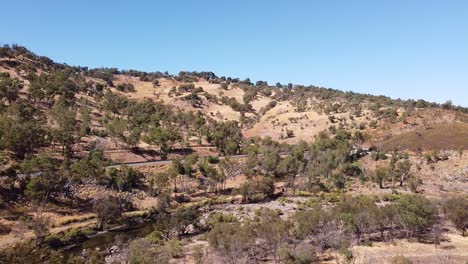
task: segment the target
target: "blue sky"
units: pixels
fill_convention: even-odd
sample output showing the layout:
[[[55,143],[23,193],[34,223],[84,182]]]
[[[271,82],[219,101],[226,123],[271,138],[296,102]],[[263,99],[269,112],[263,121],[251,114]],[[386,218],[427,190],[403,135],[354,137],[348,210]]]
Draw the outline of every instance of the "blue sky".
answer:
[[[456,104],[468,106],[468,1],[442,0],[355,0],[290,0],[286,1],[258,0],[216,1],[212,0],[186,1],[179,0],[161,1],[110,1],[16,0],[2,2],[0,43],[16,43],[27,47],[39,55],[45,55],[59,62],[92,67],[111,67],[176,73],[182,70],[213,71],[219,75],[287,83],[310,84],[352,91],[386,95],[396,98],[419,98],[439,102],[451,100]]]

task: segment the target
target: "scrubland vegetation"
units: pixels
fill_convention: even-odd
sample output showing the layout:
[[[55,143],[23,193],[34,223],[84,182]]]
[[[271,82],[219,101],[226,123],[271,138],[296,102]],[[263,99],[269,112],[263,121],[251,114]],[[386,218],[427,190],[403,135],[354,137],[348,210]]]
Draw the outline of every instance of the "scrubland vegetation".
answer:
[[[385,97],[289,84],[269,86],[267,82],[220,77],[211,72],[147,73],[133,70],[101,69],[68,66],[34,54],[22,47],[14,45],[0,48],[0,233],[1,263],[283,263],[360,263],[357,248],[378,245],[396,245],[402,241],[431,245],[437,252],[447,249],[449,260],[459,264],[467,260],[468,197],[467,193],[468,161],[464,152],[468,145],[465,131],[468,109],[447,103],[439,104],[418,100],[395,100]],[[381,260],[388,263],[412,263],[414,256],[395,253]],[[254,132],[265,123],[281,132],[276,138]],[[428,263],[449,263],[439,262],[436,253],[427,257]],[[124,153],[128,159],[113,160],[111,154]],[[462,242],[453,246],[448,238],[456,235]],[[128,157],[145,157],[145,162],[129,162]],[[442,131],[454,135],[454,139],[445,138]],[[448,166],[457,169],[441,175]],[[150,91],[149,96],[140,96],[144,89]],[[408,133],[425,139],[407,138]],[[223,109],[214,114],[210,109]],[[459,248],[450,251],[447,245]],[[458,186],[444,185],[451,182]]]

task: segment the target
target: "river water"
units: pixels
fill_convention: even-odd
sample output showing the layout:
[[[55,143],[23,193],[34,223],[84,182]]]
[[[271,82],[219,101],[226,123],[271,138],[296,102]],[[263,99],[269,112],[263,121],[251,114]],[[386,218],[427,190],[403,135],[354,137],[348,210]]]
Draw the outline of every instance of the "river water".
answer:
[[[107,250],[118,242],[127,242],[131,240],[139,238],[144,237],[150,234],[155,230],[152,222],[145,222],[147,223],[132,224],[130,227],[119,230],[109,231],[102,232],[95,235],[89,237],[86,241],[76,244],[69,248],[63,250],[66,255],[77,255],[81,254],[85,250],[90,250],[99,249],[100,251]]]

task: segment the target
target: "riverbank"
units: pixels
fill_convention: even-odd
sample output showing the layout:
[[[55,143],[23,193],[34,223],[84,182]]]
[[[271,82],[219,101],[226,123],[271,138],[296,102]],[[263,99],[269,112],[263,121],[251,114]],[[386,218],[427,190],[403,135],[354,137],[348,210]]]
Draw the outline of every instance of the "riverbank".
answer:
[[[56,223],[59,223],[58,226],[55,226],[50,229],[50,237],[63,235],[72,230],[88,230],[92,229],[96,226],[97,220],[95,214],[82,214],[84,215],[68,216],[62,217],[58,219],[55,219]],[[20,226],[16,227],[13,227],[13,231],[8,234],[0,236],[0,249],[3,249],[11,247],[20,242],[26,242],[31,241],[35,238],[33,231],[29,230],[20,230],[26,226]],[[137,211],[127,212],[122,215],[126,220],[131,222],[136,218],[140,217],[150,212],[147,210],[142,211]]]

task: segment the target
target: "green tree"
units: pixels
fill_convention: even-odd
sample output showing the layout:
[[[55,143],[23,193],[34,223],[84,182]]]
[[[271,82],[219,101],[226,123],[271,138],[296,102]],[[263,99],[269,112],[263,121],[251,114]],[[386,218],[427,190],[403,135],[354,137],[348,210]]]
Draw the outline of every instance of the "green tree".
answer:
[[[262,150],[262,155],[260,161],[260,169],[261,167],[263,173],[266,174],[276,176],[278,175],[278,165],[280,162],[280,156],[279,149],[274,147],[267,147]]]
[[[288,156],[280,161],[278,165],[278,172],[283,175],[286,176],[295,176],[304,170],[304,162],[299,158],[293,155],[288,155]]]
[[[234,159],[230,159],[229,157],[224,158],[226,159],[221,160],[218,167],[220,172],[220,178],[222,186],[223,191],[224,189],[224,185],[226,181],[226,180],[233,179],[241,175],[243,170],[243,164],[242,164]]]
[[[30,199],[36,202],[46,202],[52,196],[60,194],[64,188],[66,179],[64,173],[59,171],[59,169],[52,158],[41,155],[35,157],[29,158],[23,161],[20,165],[21,172],[25,173],[30,179],[26,186],[25,195]]]
[[[170,171],[170,178],[173,180],[174,192],[177,192],[178,190],[177,186],[177,181],[180,175],[186,174],[185,173],[185,169],[184,165],[181,160],[177,159],[176,159],[174,160],[173,160]]]
[[[258,154],[258,150],[255,146],[254,148],[250,147],[246,147],[247,149],[248,150],[244,150],[247,155],[247,157],[242,167],[243,173],[249,178],[250,178],[256,175],[258,164],[259,166],[259,160],[257,154]]]
[[[97,230],[101,230],[106,227],[107,224],[112,223],[116,223],[121,219],[122,215],[122,209],[116,199],[112,197],[107,198],[99,199],[95,201],[93,206],[93,210],[96,215],[97,220],[96,225]]]
[[[390,237],[391,238],[393,238],[393,228],[396,224],[398,221],[398,213],[395,204],[388,204],[386,205],[378,208],[377,212],[376,213],[376,222],[378,231],[380,231],[381,238],[384,238],[384,232],[388,229]]]
[[[245,264],[250,262],[250,252],[253,248],[255,240],[254,233],[250,225],[235,222],[233,223],[220,223],[215,225],[207,234],[207,239],[209,243],[217,252],[222,259],[224,263],[231,264]]]
[[[299,211],[292,216],[294,227],[294,234],[301,239],[309,239],[318,250],[322,252],[328,248],[333,249],[337,249],[340,247],[343,240],[347,239],[345,235],[342,220],[334,215],[330,210],[324,210],[317,206],[305,211]]]
[[[19,91],[23,88],[23,84],[19,79],[15,78],[11,78],[7,75],[2,73],[0,73],[0,97],[2,102],[6,100],[6,103],[10,104],[14,101],[16,101],[19,97]]]
[[[240,149],[240,145],[242,141],[242,135],[237,121],[228,121],[216,123],[210,131],[207,136],[208,141],[213,143],[217,148],[220,153],[224,155],[230,155],[237,154]]]
[[[79,87],[76,84],[70,77],[69,73],[65,71],[54,71],[48,74],[44,73],[38,76],[34,75],[29,75],[28,79],[30,83],[29,91],[29,95],[31,99],[45,102],[50,105],[54,104],[54,99],[57,95],[61,95],[65,101],[70,102],[74,101],[74,95],[79,91]]]
[[[87,157],[83,158],[78,161],[74,162],[70,167],[72,174],[76,180],[79,180],[88,178],[92,178],[97,179],[102,181],[102,179],[105,175],[105,167],[111,163],[105,159],[104,154],[102,150],[96,150],[89,152]]]
[[[42,121],[40,121],[39,117],[35,110],[29,106],[14,104],[9,107],[4,113],[0,115],[0,148],[14,152],[19,159],[23,159],[26,155],[34,152],[38,147],[48,146],[47,132],[43,127]]]
[[[286,245],[291,236],[290,231],[292,227],[292,223],[290,221],[284,220],[281,218],[277,211],[271,209],[265,208],[259,211],[258,223],[254,224],[255,228],[256,237],[262,240],[267,249],[269,253],[273,255],[274,261],[276,263],[280,263],[279,256],[279,252],[282,246]]]
[[[263,196],[267,198],[273,196],[275,189],[275,184],[274,180],[271,177],[265,176],[258,182],[257,187],[258,191],[263,194]]]
[[[160,210],[162,211],[157,211],[157,213],[153,216],[154,222],[153,226],[155,230],[157,230],[161,235],[163,239],[168,240],[171,238],[171,234],[173,230],[174,226],[174,222],[170,213],[171,212],[169,212],[165,210]]]
[[[158,127],[150,131],[148,135],[143,139],[149,144],[158,146],[160,150],[161,158],[163,160],[167,159],[167,156],[171,149],[173,144],[181,140],[181,136],[174,130],[175,129]]]
[[[377,220],[378,210],[377,206],[372,198],[368,196],[361,195],[353,197],[349,196],[345,196],[336,206],[334,209],[335,215],[345,223],[346,227],[353,231],[353,232],[356,237],[358,242],[360,242],[362,236],[366,234],[371,234],[377,227],[376,218]]]
[[[127,97],[118,95],[113,93],[109,90],[108,89],[101,100],[101,105],[100,105],[103,110],[112,113],[112,117],[121,116],[126,108],[130,103],[129,99]]]
[[[201,162],[203,163],[199,163],[199,169],[203,176],[207,177],[212,190],[214,190],[216,194],[218,191],[218,185],[223,182],[223,175],[220,173],[218,171],[214,166],[210,165],[205,162]],[[222,183],[221,186],[222,188]]]
[[[110,168],[108,171],[108,175],[109,185],[116,189],[120,192],[125,191],[129,191],[134,188],[138,187],[144,177],[143,173],[130,167],[126,166],[122,166],[119,168]]]
[[[302,141],[297,144],[292,146],[290,149],[290,154],[286,157],[282,159],[278,165],[278,171],[280,175],[286,177],[286,187],[290,189],[294,192],[296,188],[296,176],[309,174],[310,177],[309,180],[314,176],[319,176],[315,172],[315,168],[312,167],[312,162],[308,168],[311,171],[306,171],[306,161],[304,158],[304,154],[308,149],[308,143]]]
[[[377,167],[374,173],[371,178],[372,178],[373,181],[379,185],[379,188],[383,189],[384,187],[384,183],[388,178],[391,173],[389,168],[387,167]]]
[[[117,147],[117,140],[121,140],[125,142],[126,141],[127,121],[121,118],[116,117],[111,120],[106,124],[106,128],[110,137],[114,139],[115,144]]]
[[[254,183],[250,180],[248,180],[241,185],[239,189],[239,192],[242,196],[242,200],[243,202],[247,202],[251,201],[255,193],[256,192]]]
[[[447,217],[461,233],[463,237],[468,227],[468,198],[461,196],[453,196],[448,199],[444,204],[444,212]]]
[[[311,179],[315,179],[318,177],[322,177],[329,178],[332,174],[334,170],[351,159],[349,155],[351,151],[352,147],[349,141],[350,135],[342,130],[338,130],[334,138],[330,138],[328,135],[320,134],[315,142],[311,146],[309,152],[309,159],[306,166],[306,175]]]
[[[172,216],[173,225],[176,231],[179,236],[186,235],[189,230],[189,227],[192,226],[196,227],[196,223],[198,219],[199,215],[199,213],[197,209],[193,207],[180,207],[175,210],[175,211]]]
[[[396,201],[396,206],[399,218],[400,225],[401,225],[408,235],[415,235],[424,231],[428,228],[432,226],[435,221],[437,211],[435,207],[432,202],[423,196],[419,195],[403,195]]]
[[[79,134],[80,137],[83,137],[91,133],[91,119],[90,114],[91,112],[88,106],[86,105],[85,105],[80,108],[80,112],[81,122]]]
[[[158,195],[164,191],[169,185],[169,181],[171,177],[171,170],[169,170],[162,172],[158,173],[153,177],[150,179],[149,186],[150,191],[151,195]]]
[[[403,186],[403,182],[410,178],[410,172],[412,164],[411,163],[408,159],[404,159],[403,161],[400,161],[396,163],[395,167],[395,171],[399,177],[399,182],[400,186]]]
[[[62,97],[56,101],[52,108],[50,112],[51,117],[54,122],[54,126],[50,129],[53,137],[55,141],[60,143],[62,147],[62,155],[71,158],[73,144],[77,141],[76,132],[77,128],[76,111],[72,109],[67,104],[64,98]]]

